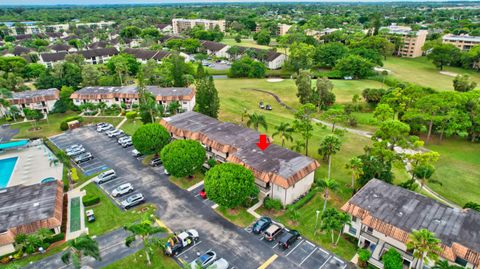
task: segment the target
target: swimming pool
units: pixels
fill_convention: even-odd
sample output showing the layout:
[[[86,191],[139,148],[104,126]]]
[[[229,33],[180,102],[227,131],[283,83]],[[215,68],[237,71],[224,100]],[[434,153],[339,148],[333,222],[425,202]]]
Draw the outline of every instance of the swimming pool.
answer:
[[[9,181],[14,169],[15,165],[17,161],[18,157],[10,157],[12,158],[1,159],[0,162],[0,188],[4,188],[8,186]]]

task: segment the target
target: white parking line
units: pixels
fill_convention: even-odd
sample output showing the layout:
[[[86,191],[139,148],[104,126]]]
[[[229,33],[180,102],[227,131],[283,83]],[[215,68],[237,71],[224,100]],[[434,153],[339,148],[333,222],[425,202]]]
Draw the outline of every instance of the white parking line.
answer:
[[[196,246],[202,243],[202,241],[198,241],[200,242],[194,243],[194,245],[193,245],[183,252],[179,254],[176,255],[176,257],[180,257],[182,255],[186,253],[192,249]]]
[[[305,257],[299,265],[300,266],[315,252],[317,248],[316,246],[311,253],[306,257]]]
[[[203,179],[202,181],[199,182],[192,186],[187,189],[187,191],[191,192],[192,191],[196,189],[198,187],[204,183]]]
[[[288,257],[288,255],[289,255],[299,246],[305,241],[303,240],[301,241],[291,250],[286,254],[286,257]]]
[[[324,263],[319,267],[319,269],[323,267],[331,258],[333,256],[329,256],[331,257],[328,257]]]
[[[216,209],[219,205],[217,204],[215,204],[211,206],[212,209]]]
[[[279,245],[278,241],[272,248],[273,249]]]
[[[318,250],[327,255],[331,255],[329,253],[321,248],[318,248]]]
[[[313,247],[316,247],[314,244],[308,241],[305,241],[306,243]]]

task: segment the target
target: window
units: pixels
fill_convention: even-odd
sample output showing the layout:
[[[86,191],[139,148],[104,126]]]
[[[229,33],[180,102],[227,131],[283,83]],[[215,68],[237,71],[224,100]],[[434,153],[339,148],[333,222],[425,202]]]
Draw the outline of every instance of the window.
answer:
[[[356,222],[357,221],[357,217],[353,216],[352,217],[352,222]]]
[[[188,104],[186,103],[188,102],[183,102],[184,105]]]
[[[367,229],[368,234],[369,233],[373,233],[373,228],[369,227]]]
[[[464,267],[466,267],[466,266],[468,262],[465,260],[459,257],[458,256],[455,260],[455,264],[456,263]]]
[[[350,233],[352,235],[356,235],[357,231],[355,228],[349,225],[348,233]]]

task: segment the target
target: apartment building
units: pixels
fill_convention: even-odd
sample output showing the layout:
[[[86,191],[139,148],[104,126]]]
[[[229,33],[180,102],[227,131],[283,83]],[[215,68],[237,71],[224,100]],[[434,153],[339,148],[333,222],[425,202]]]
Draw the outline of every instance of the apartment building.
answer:
[[[319,163],[315,160],[274,144],[270,145],[266,150],[262,151],[256,145],[259,138],[259,133],[251,129],[231,123],[223,122],[196,112],[191,111],[165,118],[159,123],[166,128],[174,139],[190,139],[198,141],[206,148],[208,156],[222,162],[229,162],[239,164],[251,170],[255,177],[255,182],[260,191],[260,198],[269,197],[280,200],[284,206],[290,204],[302,195],[309,191],[314,179],[315,170],[319,167]]]
[[[403,57],[414,58],[422,56],[423,52],[422,47],[424,46],[428,32],[427,30],[412,31],[411,27],[404,26],[390,25],[392,26],[381,28],[388,30],[388,33],[394,35],[398,36],[402,38],[403,44],[395,53],[399,56]]]
[[[221,32],[225,32],[226,27],[226,23],[225,20],[217,20],[195,19],[187,19],[180,18],[176,19],[172,19],[172,26],[174,35],[177,35],[198,25],[202,26],[204,29],[209,30],[213,29],[218,26],[218,27]]]
[[[27,91],[19,92],[13,92],[12,97],[7,99],[11,106],[16,106],[23,116],[23,109],[27,108],[34,110],[39,110],[45,114],[49,113],[54,107],[55,102],[59,99],[59,90],[52,88],[50,89],[43,89]],[[3,116],[6,112],[5,107],[0,110],[0,115]]]
[[[451,264],[477,269],[480,265],[480,213],[472,210],[464,210],[450,207],[435,200],[397,186],[392,185],[376,179],[372,179],[350,199],[347,203],[342,206],[342,210],[353,216],[351,224],[344,227],[344,232],[358,239],[358,247],[369,249],[372,254],[369,263],[379,268],[383,268],[382,256],[388,249],[393,248],[399,252],[403,259],[404,267],[412,268],[417,267],[418,259],[414,258],[412,250],[407,249],[406,245],[413,230],[427,229],[435,234],[441,241],[441,250],[440,257],[446,260]],[[434,264],[424,264],[429,268]]]
[[[328,35],[336,31],[338,31],[341,29],[333,28],[326,28],[322,30],[315,30],[309,29],[305,31],[305,33],[307,36],[311,36],[318,40],[320,40],[322,36]]]
[[[165,58],[171,55],[171,53],[167,51],[160,50],[156,50],[138,49],[127,48],[122,52],[129,54],[133,56],[140,62],[145,64],[148,60],[153,60],[159,63]]]
[[[289,29],[293,26],[292,25],[282,24],[278,24],[277,31],[277,36],[282,36],[288,33]]]
[[[480,36],[459,35],[448,34],[442,37],[443,44],[444,43],[452,44],[454,45],[458,48],[463,51],[467,51],[471,49],[473,47],[477,45],[480,45]]]
[[[41,63],[48,67],[52,67],[56,63],[64,61],[66,55],[75,53],[82,55],[85,59],[85,63],[90,64],[101,64],[106,62],[112,57],[120,53],[116,48],[110,47],[112,48],[103,48],[86,50],[78,51],[63,51],[51,53],[41,53],[39,59],[39,63]]]
[[[74,104],[78,106],[84,103],[90,102],[96,104],[100,102],[106,103],[107,107],[115,104],[120,105],[124,103],[128,106],[139,103],[138,87],[134,85],[129,86],[96,87],[85,87],[73,93],[70,98],[72,99]],[[153,94],[158,104],[162,104],[166,108],[172,102],[177,101],[180,105],[181,109],[185,111],[192,111],[195,105],[195,88],[187,87],[182,88],[178,87],[165,88],[154,86],[146,86],[146,90]]]
[[[213,55],[217,57],[222,57],[226,58],[229,56],[227,52],[230,47],[231,46],[225,45],[225,44],[213,41],[202,41],[201,44],[203,50],[209,55]]]

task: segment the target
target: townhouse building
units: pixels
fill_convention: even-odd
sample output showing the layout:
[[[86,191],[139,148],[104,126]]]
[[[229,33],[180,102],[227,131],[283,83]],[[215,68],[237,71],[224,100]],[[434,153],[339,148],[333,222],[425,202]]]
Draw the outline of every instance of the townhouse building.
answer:
[[[217,27],[221,32],[225,32],[226,27],[226,23],[225,20],[217,20],[197,19],[193,19],[175,18],[177,19],[172,19],[172,24],[173,32],[176,36],[177,35],[198,25],[202,26],[204,29],[208,30],[212,30],[216,28]]]
[[[442,37],[442,42],[455,45],[458,48],[463,51],[467,51],[471,49],[471,48],[475,46],[480,45],[480,36],[460,35],[447,34]]]
[[[128,86],[95,87],[85,87],[73,93],[70,98],[72,99],[74,104],[78,106],[88,102],[96,104],[102,102],[109,106],[114,105],[112,104],[120,105],[124,103],[128,106],[139,103],[138,87],[134,85]],[[162,104],[165,108],[175,101],[179,103],[181,110],[186,111],[192,111],[195,105],[195,89],[191,87],[186,87],[182,88],[178,87],[172,87],[166,88],[154,86],[146,86],[146,91],[152,93],[158,104]]]
[[[64,61],[66,55],[74,53],[82,55],[85,59],[85,63],[90,64],[101,64],[106,62],[112,57],[119,54],[119,52],[116,48],[110,47],[112,48],[103,48],[86,50],[76,51],[63,51],[51,53],[41,53],[39,59],[39,63],[41,63],[48,67],[52,67],[56,63]]]
[[[206,148],[208,156],[220,162],[229,162],[239,164],[252,171],[255,177],[255,182],[260,191],[259,196],[260,200],[266,197],[280,200],[284,206],[290,204],[310,190],[314,177],[315,170],[319,167],[319,163],[315,160],[272,143],[264,152],[258,148],[256,144],[259,138],[259,133],[251,129],[231,123],[223,122],[196,112],[190,111],[162,119],[160,123],[166,128],[174,139],[190,139],[198,141]]]
[[[52,110],[53,110],[55,102],[60,99],[59,98],[60,91],[54,88],[50,89],[43,89],[27,91],[19,92],[13,92],[12,97],[7,99],[11,106],[15,106],[19,110],[21,115],[23,115],[23,109],[27,108],[34,110],[40,110],[42,113],[47,114]],[[0,116],[4,116],[7,112],[6,108],[0,105]]]
[[[213,55],[217,57],[224,58],[230,57],[229,56],[227,52],[230,47],[231,46],[225,45],[225,44],[213,41],[201,41],[201,45],[203,50],[209,55]]]
[[[401,254],[405,268],[415,268],[420,261],[413,256],[413,250],[406,248],[409,237],[413,230],[427,229],[435,234],[437,238],[441,240],[440,246],[442,250],[438,255],[449,263],[468,268],[480,268],[480,213],[472,210],[452,208],[437,201],[406,189],[386,183],[376,179],[372,179],[349,200],[341,209],[351,215],[352,221],[350,225],[345,225],[344,232],[358,239],[358,247],[369,249],[372,254],[369,263],[379,268],[383,268],[382,257],[387,250],[393,248]],[[424,268],[430,268],[434,265],[430,263]]]
[[[127,48],[122,52],[129,54],[133,56],[140,62],[145,64],[148,60],[153,60],[157,62],[158,63],[162,62],[163,59],[170,56],[171,54],[170,52],[161,50],[155,50],[139,49]]]

